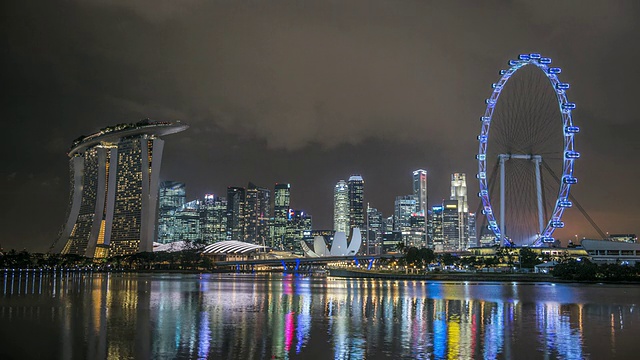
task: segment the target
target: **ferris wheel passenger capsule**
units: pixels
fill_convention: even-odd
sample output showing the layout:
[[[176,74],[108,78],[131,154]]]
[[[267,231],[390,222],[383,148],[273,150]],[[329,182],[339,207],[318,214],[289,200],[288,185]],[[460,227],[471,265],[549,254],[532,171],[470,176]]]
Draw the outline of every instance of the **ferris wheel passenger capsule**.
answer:
[[[528,54],[520,54],[519,57],[520,60],[528,60],[530,59],[530,55]]]
[[[542,57],[544,58],[540,58],[539,62],[542,64],[551,64],[552,61],[551,58],[550,58]]]
[[[517,60],[509,60],[508,64],[510,65],[508,66],[515,66],[519,64],[519,61]]]
[[[558,206],[564,208],[568,208],[572,207],[572,202],[568,200],[565,199],[563,200],[558,201]]]
[[[486,154],[477,154],[476,157],[476,159],[481,161],[485,161],[486,157]]]
[[[487,135],[478,135],[477,139],[479,139],[477,140],[483,143],[486,143],[487,139]]]
[[[480,179],[486,179],[486,172],[481,172],[477,174],[476,177]]]
[[[556,89],[561,90],[566,90],[570,88],[570,84],[568,83],[557,83],[556,85]]]
[[[500,70],[499,73],[501,75],[505,75],[507,71],[508,70]]]
[[[575,151],[569,151],[565,152],[565,157],[568,159],[576,159],[580,157],[580,153]]]
[[[565,103],[561,105],[564,110],[571,110],[576,109],[576,104],[574,103]]]
[[[542,56],[538,53],[533,53],[529,54],[529,56],[531,59],[540,59],[541,57]]]
[[[574,134],[579,132],[580,130],[581,129],[577,126],[566,126],[565,129],[565,133],[568,134]]]
[[[550,68],[547,70],[549,74],[557,74],[561,73],[561,68],[553,67],[555,68]]]
[[[568,184],[576,184],[578,179],[572,176],[564,176],[562,179],[563,183]]]
[[[555,241],[556,240],[552,237],[548,236],[543,236],[540,238],[542,242],[549,243],[551,243]]]
[[[557,220],[555,220],[551,222],[551,227],[556,228],[563,228],[564,226],[564,222]]]

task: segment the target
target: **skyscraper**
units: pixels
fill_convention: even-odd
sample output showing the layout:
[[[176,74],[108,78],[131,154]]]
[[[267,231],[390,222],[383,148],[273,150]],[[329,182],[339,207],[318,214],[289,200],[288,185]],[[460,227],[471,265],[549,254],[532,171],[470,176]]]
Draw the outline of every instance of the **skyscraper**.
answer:
[[[227,219],[227,240],[244,241],[245,219],[245,202],[246,192],[244,188],[240,187],[228,187],[227,192],[227,209],[226,213]]]
[[[443,202],[442,219],[443,251],[456,251],[460,250],[460,243],[461,239],[460,234],[460,230],[461,226],[459,213],[458,209],[459,203],[457,200],[446,200]]]
[[[467,194],[466,175],[463,173],[455,173],[451,175],[451,200],[457,200],[459,204],[458,207],[458,211],[466,213],[468,212]]]
[[[81,137],[75,140],[68,154],[70,158],[70,198],[66,224],[53,247],[53,251],[90,257],[112,255],[124,255],[142,251],[152,251],[152,245],[156,237],[156,223],[159,177],[160,167],[164,142],[160,137],[185,130],[188,126],[179,122],[155,122],[144,120],[134,124],[122,124],[105,128],[91,135]]]
[[[478,243],[476,227],[476,214],[474,213],[468,213],[468,240],[467,247],[474,247],[478,246]]]
[[[301,250],[300,241],[303,240],[305,232],[311,233],[312,229],[312,216],[300,210],[290,209],[288,213],[288,221],[284,245],[284,249],[288,251],[297,251]]]
[[[380,254],[381,250],[382,238],[384,231],[384,222],[382,213],[375,208],[367,207],[367,226],[368,228],[367,235],[369,250],[368,254]]]
[[[431,247],[434,251],[438,252],[442,252],[444,249],[444,243],[443,220],[443,215],[444,207],[441,205],[437,206],[433,206],[429,220],[431,227]]]
[[[200,200],[194,200],[184,204],[180,209],[175,212],[175,219],[173,229],[173,234],[176,241],[181,241],[194,244],[203,244],[202,224],[200,211],[202,204]]]
[[[394,231],[409,231],[411,228],[411,216],[418,211],[418,206],[415,195],[406,195],[404,196],[397,196],[395,201],[394,208]]]
[[[416,198],[417,203],[418,207],[418,211],[422,213],[427,217],[428,209],[427,182],[427,170],[418,169],[418,170],[413,171],[413,194]]]
[[[186,188],[184,183],[172,181],[165,181],[160,184],[159,191],[158,221],[157,240],[158,242],[163,244],[177,241],[174,235],[175,225],[176,213],[186,202]]]
[[[200,208],[201,226],[202,237],[204,243],[209,244],[221,241],[226,240],[226,225],[227,221],[226,212],[227,203],[225,198],[219,197],[214,194],[206,194]]]
[[[246,191],[245,210],[245,222],[244,241],[260,245],[267,245],[267,239],[269,232],[268,226],[269,222],[270,205],[270,191],[265,188],[259,187],[252,183],[249,183]]]
[[[274,215],[272,237],[270,246],[275,249],[283,249],[283,242],[286,232],[288,217],[288,213],[290,206],[290,184],[286,183],[276,183],[274,191]]]
[[[334,230],[337,232],[343,232],[348,234],[349,230],[349,223],[350,219],[349,214],[349,189],[346,182],[344,180],[340,180],[336,185],[334,191]]]
[[[465,250],[468,246],[469,237],[468,214],[469,212],[468,207],[467,196],[466,175],[463,173],[455,173],[451,175],[451,195],[450,199],[457,201],[458,219],[458,231],[459,231],[457,244],[458,248],[455,250]]]
[[[352,175],[348,181],[349,207],[349,224],[350,228],[356,228],[365,229],[364,199],[364,179],[359,175]],[[367,241],[363,241],[364,244]]]

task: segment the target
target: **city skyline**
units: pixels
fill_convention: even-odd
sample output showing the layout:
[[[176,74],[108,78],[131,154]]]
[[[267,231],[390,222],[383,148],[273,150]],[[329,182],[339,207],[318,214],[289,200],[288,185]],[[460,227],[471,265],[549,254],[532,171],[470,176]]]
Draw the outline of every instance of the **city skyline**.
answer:
[[[6,128],[1,139],[4,166],[0,174],[2,193],[7,205],[2,209],[0,247],[46,252],[60,230],[68,200],[69,168],[65,154],[74,138],[116,122],[133,122],[147,118],[162,121],[184,120],[192,128],[174,136],[165,145],[159,181],[172,180],[187,183],[189,199],[212,193],[224,196],[228,186],[244,186],[250,181],[270,188],[279,181],[292,184],[291,207],[313,214],[314,228],[332,228],[333,186],[348,174],[361,174],[366,182],[365,202],[389,217],[395,197],[412,192],[410,172],[423,168],[429,173],[429,208],[448,196],[450,173],[467,173],[469,212],[477,209],[477,139],[485,99],[507,61],[521,53],[539,52],[550,55],[570,85],[571,98],[577,105],[574,121],[582,129],[575,148],[582,156],[574,167],[579,182],[571,191],[603,231],[614,233],[640,233],[640,189],[634,184],[640,173],[635,164],[640,153],[635,136],[640,130],[633,100],[640,94],[636,86],[640,76],[631,70],[640,57],[636,19],[640,9],[635,2],[586,2],[581,8],[568,3],[436,4],[371,2],[367,8],[356,4],[316,3],[303,7],[295,3],[265,4],[203,3],[197,2],[156,8],[152,4],[52,2],[37,5],[17,3],[6,6],[7,21],[3,23],[2,76],[11,92],[1,109]],[[560,238],[598,236],[577,209],[569,209],[563,218],[566,228],[558,232]]]

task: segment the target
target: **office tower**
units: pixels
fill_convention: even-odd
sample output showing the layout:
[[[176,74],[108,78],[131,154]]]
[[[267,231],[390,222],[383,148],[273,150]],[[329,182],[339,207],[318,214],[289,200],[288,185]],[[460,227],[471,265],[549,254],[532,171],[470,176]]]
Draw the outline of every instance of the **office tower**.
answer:
[[[122,124],[105,128],[96,133],[76,139],[68,153],[70,160],[70,198],[66,222],[60,236],[52,247],[53,251],[65,254],[75,254],[89,257],[113,255],[125,255],[143,251],[152,251],[153,242],[156,238],[156,227],[159,175],[164,142],[160,137],[185,130],[188,126],[179,122],[172,123],[144,120],[134,124]]]
[[[252,183],[249,183],[246,191],[245,210],[245,224],[244,241],[247,242],[265,246],[267,245],[269,230],[268,226],[269,222],[270,204],[270,191],[265,188],[259,187]]]
[[[416,198],[418,208],[417,212],[421,212],[426,215],[428,211],[427,183],[427,170],[418,169],[418,170],[413,171],[413,194]]]
[[[202,237],[203,243],[208,244],[226,240],[227,232],[226,224],[227,222],[226,211],[227,203],[225,198],[219,197],[214,194],[206,194],[200,206],[200,218]]]
[[[451,195],[450,200],[456,200],[459,202],[458,211],[462,213],[462,212],[467,213],[468,211],[467,195],[466,176],[464,173],[455,173],[451,175]]]
[[[245,214],[244,216],[246,192],[244,188],[240,187],[228,187],[227,192],[227,208],[226,212],[227,220],[227,240],[244,241],[245,219]]]
[[[458,239],[458,250],[465,250],[468,246],[469,237],[468,216],[468,211],[466,177],[465,173],[455,173],[451,175],[451,195],[450,200],[454,200],[458,202],[457,211],[458,209],[458,228],[459,232]]]
[[[356,228],[365,229],[364,199],[364,179],[359,175],[352,175],[348,181],[349,205],[349,224],[350,228]]]
[[[201,200],[194,200],[184,204],[181,208],[177,210],[175,214],[174,229],[173,230],[175,241],[181,241],[193,244],[202,244],[203,240],[201,229],[201,217],[200,213],[201,205]]]
[[[290,209],[288,213],[288,221],[284,244],[284,250],[290,251],[301,252],[301,248],[300,241],[304,239],[305,232],[312,233],[312,219],[311,215],[307,214],[303,211],[299,210]]]
[[[349,233],[349,189],[346,182],[344,180],[340,180],[336,185],[334,191],[334,230],[337,232],[343,232],[347,234]]]
[[[444,242],[443,221],[443,217],[444,207],[441,205],[437,206],[432,206],[432,213],[430,219],[431,224],[432,242],[432,249],[436,252],[440,252],[444,251]]]
[[[186,203],[186,189],[184,183],[172,181],[165,181],[160,184],[159,191],[158,208],[157,242],[164,244],[176,241],[174,236],[175,222],[175,214]]]
[[[376,255],[381,253],[382,236],[384,232],[384,224],[383,217],[382,213],[375,208],[369,207],[367,209],[367,226],[368,230],[367,233],[368,245],[369,249],[368,253]]]
[[[283,249],[284,239],[286,232],[288,217],[288,212],[290,208],[290,184],[286,183],[276,183],[274,191],[274,213],[272,227],[271,241],[270,246],[275,249]]]
[[[476,214],[474,213],[468,213],[468,241],[467,248],[470,247],[474,247],[478,246],[477,234],[476,229]]]
[[[383,219],[383,223],[384,229],[383,233],[390,233],[394,231],[394,215],[393,215]]]
[[[443,243],[444,251],[456,251],[460,250],[461,235],[460,227],[461,227],[459,211],[458,212],[459,200],[446,200],[443,202],[442,223]]]
[[[410,224],[411,216],[418,211],[418,206],[415,195],[406,195],[404,196],[397,196],[395,201],[394,208],[394,222],[393,231],[409,231],[411,227],[411,222]]]

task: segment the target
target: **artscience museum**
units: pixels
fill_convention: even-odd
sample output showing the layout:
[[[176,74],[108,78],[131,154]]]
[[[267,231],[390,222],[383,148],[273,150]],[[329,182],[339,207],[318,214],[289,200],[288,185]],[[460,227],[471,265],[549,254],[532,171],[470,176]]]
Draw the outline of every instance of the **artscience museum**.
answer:
[[[323,236],[315,236],[313,243],[313,249],[311,249],[305,240],[301,241],[301,245],[306,257],[340,256],[345,256],[356,255],[360,248],[362,243],[361,232],[359,228],[353,228],[349,239],[345,232],[336,232],[332,242],[329,246]]]

